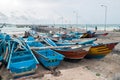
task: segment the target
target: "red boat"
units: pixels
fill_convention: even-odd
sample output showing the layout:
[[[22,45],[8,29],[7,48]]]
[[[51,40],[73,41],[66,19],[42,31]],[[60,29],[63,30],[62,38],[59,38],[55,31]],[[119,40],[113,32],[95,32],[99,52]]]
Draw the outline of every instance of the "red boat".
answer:
[[[66,57],[64,58],[73,59],[81,59],[85,57],[87,55],[90,48],[91,47],[85,46],[87,47],[82,48],[84,47],[76,48],[72,49],[74,48],[65,49],[54,49],[55,51],[64,55]]]
[[[62,48],[52,49],[59,53],[64,55],[66,57],[64,58],[73,59],[80,59],[84,58],[87,54],[90,48],[90,46],[80,45],[76,45],[78,46],[73,46],[66,48]],[[57,47],[58,45],[50,39],[48,38],[44,38],[44,40],[48,45]],[[66,46],[64,45],[60,44],[62,45],[60,46]]]

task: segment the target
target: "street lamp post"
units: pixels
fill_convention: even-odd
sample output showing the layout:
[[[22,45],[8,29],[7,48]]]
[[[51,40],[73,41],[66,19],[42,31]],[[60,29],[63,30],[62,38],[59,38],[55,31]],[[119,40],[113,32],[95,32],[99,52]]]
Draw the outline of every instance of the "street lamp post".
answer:
[[[64,19],[62,15],[61,19],[62,27],[64,26],[63,23],[63,19]]]
[[[107,6],[105,5],[100,5],[105,8],[105,24],[104,31],[106,31],[106,27],[107,17]]]
[[[75,13],[76,17],[76,24],[78,24],[78,12],[74,11],[72,12]]]

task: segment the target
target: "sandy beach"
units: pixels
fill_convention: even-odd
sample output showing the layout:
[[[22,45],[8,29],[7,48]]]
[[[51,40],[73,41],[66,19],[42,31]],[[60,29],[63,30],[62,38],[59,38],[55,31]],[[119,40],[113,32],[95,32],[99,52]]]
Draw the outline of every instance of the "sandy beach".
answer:
[[[120,42],[110,54],[109,54],[104,58],[99,60],[97,59],[83,59],[76,62],[61,61],[63,62],[59,65],[58,70],[62,71],[61,72],[61,75],[57,77],[54,76],[50,74],[45,74],[44,77],[41,77],[40,80],[113,80],[113,79],[115,76],[116,75],[120,77],[119,72],[120,74],[120,61],[119,63],[120,59]],[[120,41],[120,33],[118,32],[109,32],[108,31],[109,35],[105,37],[99,37],[97,41],[95,41],[101,43],[104,42],[115,42]],[[44,70],[47,71],[44,69],[42,68],[38,70],[40,70],[43,69],[44,72]],[[38,80],[40,79],[36,79],[34,80]],[[117,80],[116,78],[115,80]]]
[[[59,76],[54,76],[51,74],[44,74],[44,76],[42,77],[36,78],[24,79],[27,80],[113,80],[113,79],[116,75],[120,77],[119,72],[120,74],[120,61],[119,63],[120,59],[120,43],[119,43],[112,52],[105,57],[106,58],[100,59],[84,59],[76,61],[62,61],[60,65],[58,66],[57,70],[59,70],[61,72]],[[105,37],[98,37],[96,42],[99,43],[111,42],[115,42],[120,41],[120,33],[118,32],[107,32],[110,34]],[[39,67],[37,71],[42,72],[40,73],[48,71],[47,69],[43,68],[43,66],[39,65]],[[7,73],[5,72],[3,72],[3,75]]]

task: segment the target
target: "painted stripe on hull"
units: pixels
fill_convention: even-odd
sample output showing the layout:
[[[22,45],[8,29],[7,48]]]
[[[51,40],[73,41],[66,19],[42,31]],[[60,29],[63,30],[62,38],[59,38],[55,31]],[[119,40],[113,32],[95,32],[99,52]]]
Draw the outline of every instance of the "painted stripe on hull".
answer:
[[[110,53],[112,51],[110,49],[104,46],[101,48],[102,47],[92,48],[89,50],[89,54],[98,55],[105,54],[103,55]]]

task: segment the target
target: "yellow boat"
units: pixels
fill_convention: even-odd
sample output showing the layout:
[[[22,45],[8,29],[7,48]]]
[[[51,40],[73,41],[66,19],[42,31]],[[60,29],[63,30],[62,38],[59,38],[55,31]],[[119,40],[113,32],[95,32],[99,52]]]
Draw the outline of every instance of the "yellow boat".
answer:
[[[86,54],[86,58],[95,58],[100,59],[104,57],[111,52],[114,48],[119,42],[112,42],[114,43],[109,43],[96,45],[91,47],[87,55]]]

